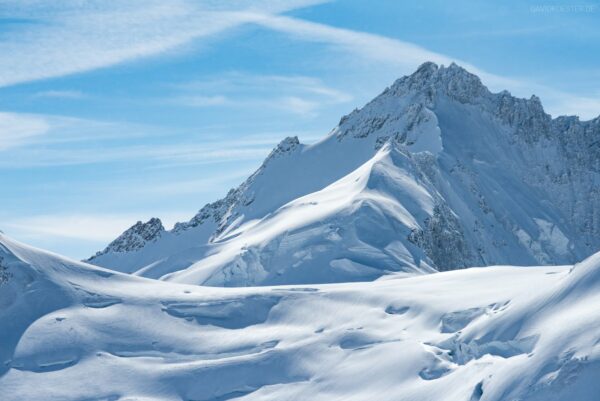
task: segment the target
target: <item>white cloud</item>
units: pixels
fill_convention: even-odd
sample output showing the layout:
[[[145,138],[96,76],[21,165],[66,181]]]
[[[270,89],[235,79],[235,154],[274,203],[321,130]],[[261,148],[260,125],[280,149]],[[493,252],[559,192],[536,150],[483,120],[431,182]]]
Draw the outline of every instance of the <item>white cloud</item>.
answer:
[[[139,220],[146,220],[154,216],[141,212],[129,214],[88,214],[84,213],[74,214],[62,214],[40,215],[19,218],[3,222],[3,226],[9,235],[26,240],[38,240],[48,236],[69,239],[73,239],[89,241],[111,241]],[[172,227],[175,222],[188,220],[191,216],[176,212],[166,212],[159,216],[166,228]]]
[[[249,148],[241,147],[232,147],[230,141],[220,149],[200,144],[181,143],[174,145],[138,145],[132,146],[118,145],[103,147],[67,148],[31,148],[21,152],[4,155],[0,160],[0,168],[22,168],[94,164],[115,162],[142,163],[154,163],[153,168],[159,168],[171,166],[194,165],[217,163],[227,161],[255,160],[265,157],[272,147]]]
[[[578,115],[587,118],[594,118],[600,116],[600,98],[595,98],[581,97],[569,95],[561,96],[559,95],[558,105],[553,107],[552,109],[557,109],[552,113],[555,115],[559,114]]]
[[[300,0],[292,1],[266,0],[253,2],[239,1],[228,3],[211,1],[171,0],[167,2],[156,0],[131,0],[115,2],[97,1],[78,2],[58,1],[49,2],[8,0],[4,2],[0,12],[0,18],[30,20],[4,31],[0,43],[0,86],[4,86],[87,71],[158,54],[181,47],[196,39],[208,37],[249,22],[255,13],[279,13],[321,2],[313,0]]]
[[[51,151],[55,145],[82,143],[93,141],[107,141],[113,139],[129,139],[143,137],[147,138],[157,135],[158,131],[156,127],[130,123],[110,122],[54,115],[0,112],[0,153],[10,150],[10,154],[5,154],[0,160],[0,164],[13,158],[17,159],[29,152],[40,152],[45,149]]]
[[[209,176],[202,178],[187,180],[173,180],[156,184],[149,186],[138,185],[134,186],[134,191],[140,194],[146,195],[157,196],[192,195],[192,194],[207,193],[214,194],[217,190],[221,189],[224,183],[234,181],[237,186],[253,172],[246,169],[233,172]],[[129,185],[128,189],[131,189],[131,185]]]
[[[545,111],[555,117],[561,115],[575,115],[585,119],[591,119],[600,116],[600,98],[595,98],[576,95],[557,90],[541,85],[530,85],[529,90],[539,96],[543,104]]]
[[[193,107],[204,107],[221,106],[230,104],[230,100],[226,97],[222,95],[209,96],[195,95],[189,95],[185,96],[180,96],[174,99],[174,102],[183,105]]]
[[[340,28],[279,15],[290,10],[324,2],[326,0],[303,0],[287,1],[275,0],[219,2],[211,1],[173,0],[168,2],[156,0],[132,0],[109,2],[94,0],[82,3],[7,0],[0,10],[0,18],[32,21],[14,26],[4,32],[0,44],[0,86],[88,71],[183,48],[199,39],[211,37],[244,24],[257,24],[266,28],[286,33],[297,39],[329,44],[334,48],[395,68],[399,74],[412,72],[417,65],[425,61],[447,64],[454,61],[480,76],[493,90],[509,89],[519,96],[528,97],[534,92],[543,99],[551,114],[576,113],[588,118],[598,114],[597,102],[593,98],[561,93],[548,87],[483,71],[470,64],[407,42],[374,34]],[[181,99],[191,105],[206,107],[232,104],[222,93],[207,97],[190,97]],[[349,98],[346,94],[317,86],[312,87],[314,92],[337,99]],[[318,101],[292,94],[288,95],[304,100],[304,107],[287,108],[307,113],[308,105]],[[68,91],[49,91],[46,96],[72,97],[79,95]],[[581,109],[573,110],[573,105],[579,105]]]
[[[52,98],[73,99],[81,99],[87,97],[84,93],[80,91],[66,90],[51,90],[47,91],[42,91],[37,93],[32,96],[38,98]]]
[[[47,121],[43,118],[38,116],[25,114],[0,112],[0,152],[6,150],[26,145],[38,137],[42,136],[48,132],[50,127]]]
[[[320,79],[313,77],[298,75],[262,75],[248,74],[236,72],[227,74],[208,80],[191,82],[186,85],[186,89],[191,90],[216,90],[239,93],[240,92],[253,95],[259,92],[269,91],[287,94],[296,93],[319,95],[324,97],[333,102],[346,102],[352,100],[353,96],[339,89],[333,88],[327,85]]]
[[[234,161],[261,161],[286,134],[281,132],[261,135],[250,135],[233,140],[225,138],[208,140],[204,139],[200,142],[193,142],[188,138],[177,137],[169,133],[169,142],[150,142],[147,136],[142,135],[133,143],[122,143],[119,137],[114,141],[115,133],[122,132],[127,125],[104,126],[98,122],[99,126],[95,126],[93,121],[82,120],[80,130],[76,124],[65,128],[55,127],[50,130],[58,130],[63,139],[39,139],[28,146],[5,153],[0,159],[0,168],[18,168],[62,166],[122,162],[139,163],[154,169],[187,165],[202,165]],[[163,133],[164,140],[167,134]],[[161,137],[161,133],[155,136]]]
[[[206,107],[221,106],[226,107],[272,109],[283,111],[303,116],[314,116],[319,108],[328,105],[350,102],[353,98],[351,95],[341,90],[326,85],[319,79],[312,77],[293,75],[289,76],[279,75],[255,75],[236,72],[224,74],[206,79],[175,85],[176,89],[182,93],[170,101],[190,107]]]
[[[315,115],[315,110],[319,107],[319,103],[294,96],[288,96],[282,98],[274,104],[279,107],[292,113],[302,115]]]
[[[36,239],[45,236],[87,240],[92,241],[108,241],[113,239],[135,222],[138,216],[110,215],[89,215],[81,214],[79,215],[43,215],[27,217],[3,223],[4,225],[15,237],[30,239]]]
[[[315,110],[322,104],[318,101],[295,96],[289,96],[269,98],[264,97],[253,99],[235,99],[222,96],[211,97],[197,96],[179,96],[171,101],[181,105],[189,107],[211,107],[220,106],[233,108],[274,109],[303,116],[315,116]]]
[[[442,63],[452,62],[452,58],[430,51],[413,44],[379,35],[335,27],[290,17],[263,15],[256,15],[255,23],[270,29],[287,33],[298,39],[336,45],[340,49],[348,51],[366,58],[396,64],[415,66],[426,60]]]

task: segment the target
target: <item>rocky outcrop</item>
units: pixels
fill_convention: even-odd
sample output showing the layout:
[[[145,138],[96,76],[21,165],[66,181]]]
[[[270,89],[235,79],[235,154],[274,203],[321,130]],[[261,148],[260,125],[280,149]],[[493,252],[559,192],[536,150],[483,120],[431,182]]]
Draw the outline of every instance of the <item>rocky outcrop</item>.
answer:
[[[110,252],[115,252],[119,253],[135,251],[141,249],[147,244],[155,241],[161,237],[165,230],[160,219],[156,218],[152,218],[145,223],[139,221],[127,230],[116,239],[109,244],[104,250],[99,252],[87,261],[93,262],[94,258]]]

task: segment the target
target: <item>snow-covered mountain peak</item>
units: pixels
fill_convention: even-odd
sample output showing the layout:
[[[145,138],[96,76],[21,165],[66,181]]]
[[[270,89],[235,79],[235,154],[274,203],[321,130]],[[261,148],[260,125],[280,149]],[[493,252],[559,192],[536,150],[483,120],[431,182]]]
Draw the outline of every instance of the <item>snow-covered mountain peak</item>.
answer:
[[[490,93],[482,83],[479,77],[454,63],[446,67],[442,65],[438,67],[435,63],[430,62],[426,62],[419,67],[413,74],[398,79],[387,91],[394,96],[405,96],[419,93],[423,95],[425,100],[432,102],[437,95],[443,94],[463,103],[473,103],[479,98],[487,96]]]
[[[297,136],[287,137],[278,144],[267,157],[267,160],[269,160],[280,155],[290,152],[292,152],[300,146],[300,142]]]
[[[112,252],[128,252],[138,250],[144,247],[147,243],[155,241],[160,238],[165,231],[163,224],[159,218],[152,218],[144,223],[140,220],[124,232],[116,239],[109,244],[106,249],[97,253],[97,254],[89,259],[89,261],[93,261],[98,256]]]
[[[476,75],[453,63],[447,67],[428,62],[420,66],[413,74],[400,78],[378,96],[364,106],[343,117],[333,133],[338,139],[374,137],[379,146],[391,138],[408,147],[412,152],[427,151],[436,154],[443,150],[442,139],[449,140],[440,132],[432,134],[438,124],[439,114],[453,108],[458,112],[459,105],[472,107],[471,111],[495,119],[526,142],[533,143],[543,137],[547,138],[568,127],[580,125],[593,126],[593,121],[580,123],[578,118],[563,117],[553,120],[551,116],[545,112],[539,97],[533,95],[528,99],[515,97],[507,91],[492,94]]]
[[[576,117],[550,118],[536,95],[528,99],[514,97],[508,92],[490,93],[477,76],[454,64],[447,67],[425,62],[414,74],[401,78],[367,104],[342,118],[330,134],[315,144],[304,145],[294,136],[280,142],[251,176],[221,199],[205,206],[188,222],[178,224],[155,241],[147,241],[140,247],[114,247],[92,260],[99,265],[155,278],[213,285],[240,285],[323,282],[372,278],[391,271],[418,272],[496,264],[566,264],[590,255],[600,247],[600,190],[600,119],[582,122]]]

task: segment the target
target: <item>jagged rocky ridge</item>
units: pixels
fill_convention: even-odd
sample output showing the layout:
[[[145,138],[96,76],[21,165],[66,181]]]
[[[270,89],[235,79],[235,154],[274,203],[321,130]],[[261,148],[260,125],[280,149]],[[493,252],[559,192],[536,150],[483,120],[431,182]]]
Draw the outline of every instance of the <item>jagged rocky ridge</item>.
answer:
[[[98,257],[111,252],[129,252],[138,250],[144,247],[147,243],[157,241],[165,230],[160,219],[156,218],[152,218],[145,223],[139,221],[110,243],[105,250],[97,253],[93,258]]]
[[[322,282],[372,279],[392,271],[420,272],[495,264],[566,264],[582,259],[600,248],[600,118],[584,122],[575,117],[550,118],[535,95],[528,99],[517,99],[507,92],[491,93],[476,76],[454,64],[445,67],[426,62],[414,74],[401,78],[372,101],[342,118],[339,125],[323,140],[313,145],[303,145],[295,138],[284,139],[250,178],[223,199],[205,206],[192,220],[148,238],[134,236],[130,245],[126,236],[89,260],[95,264],[155,278],[212,285],[243,285]]]

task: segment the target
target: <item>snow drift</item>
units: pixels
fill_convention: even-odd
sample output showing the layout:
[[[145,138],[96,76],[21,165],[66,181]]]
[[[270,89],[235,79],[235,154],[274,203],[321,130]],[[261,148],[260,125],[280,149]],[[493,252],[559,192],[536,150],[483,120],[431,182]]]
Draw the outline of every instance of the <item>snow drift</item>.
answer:
[[[29,399],[76,400],[319,400],[439,400],[451,401],[560,400],[596,401],[600,390],[600,271],[600,253],[574,266],[473,268],[401,279],[395,273],[373,282],[320,285],[241,288],[234,289],[194,286],[144,279],[102,269],[37,250],[0,236],[1,279],[0,290],[0,397],[5,401]]]

